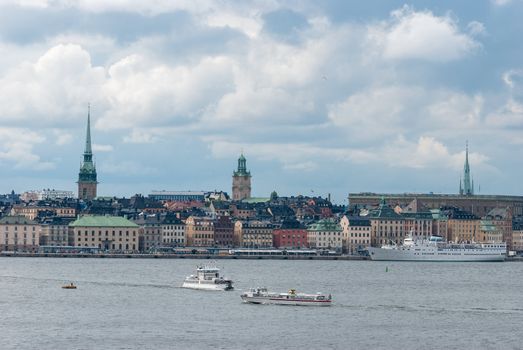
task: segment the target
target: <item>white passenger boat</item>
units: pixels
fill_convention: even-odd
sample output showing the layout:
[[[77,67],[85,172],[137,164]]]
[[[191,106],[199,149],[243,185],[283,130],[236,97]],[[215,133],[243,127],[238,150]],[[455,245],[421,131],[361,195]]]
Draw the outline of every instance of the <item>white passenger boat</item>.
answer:
[[[182,285],[182,289],[183,288],[219,291],[228,290],[233,290],[232,280],[223,278],[220,274],[220,269],[216,267],[212,266],[198,266],[195,275],[187,276]]]
[[[380,248],[374,247],[368,247],[367,250],[371,260],[386,261],[452,261],[457,262],[504,261],[506,257],[506,243],[456,243],[444,242],[442,237],[438,236],[432,236],[428,239],[421,239],[415,240],[410,236],[404,239],[403,245],[384,245]]]
[[[331,295],[325,295],[321,293],[313,294],[297,293],[296,290],[292,289],[287,293],[278,293],[270,292],[265,288],[251,288],[250,290],[241,294],[241,298],[245,303],[260,304],[294,305],[303,306],[330,306],[332,301]]]

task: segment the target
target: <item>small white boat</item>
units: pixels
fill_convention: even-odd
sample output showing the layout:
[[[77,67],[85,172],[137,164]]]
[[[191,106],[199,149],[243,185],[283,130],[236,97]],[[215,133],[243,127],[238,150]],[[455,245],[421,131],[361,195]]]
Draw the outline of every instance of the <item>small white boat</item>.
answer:
[[[331,294],[327,295],[320,293],[313,294],[297,293],[295,289],[291,289],[288,293],[278,293],[270,292],[265,288],[251,288],[250,290],[241,294],[241,298],[245,303],[260,304],[292,305],[299,306],[330,306],[332,302]]]
[[[187,276],[182,285],[182,289],[183,288],[219,291],[229,290],[233,290],[232,280],[223,278],[220,274],[220,269],[216,267],[212,266],[198,266],[196,271],[196,275]]]

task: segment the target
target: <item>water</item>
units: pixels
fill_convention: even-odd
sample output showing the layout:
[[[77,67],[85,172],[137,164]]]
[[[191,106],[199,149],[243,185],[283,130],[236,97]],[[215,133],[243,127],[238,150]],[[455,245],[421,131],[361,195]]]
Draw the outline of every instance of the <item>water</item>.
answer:
[[[341,261],[219,260],[218,266],[223,267],[226,276],[234,278],[236,290],[231,292],[208,292],[179,289],[185,275],[192,273],[199,260],[0,258],[0,349],[321,349],[521,349],[523,345],[523,284],[521,263],[432,263]],[[335,305],[325,308],[243,304],[239,297],[240,291],[255,286],[266,286],[275,291],[284,291],[294,287],[299,291],[332,293]],[[63,290],[60,285],[73,280],[78,286],[78,290]]]

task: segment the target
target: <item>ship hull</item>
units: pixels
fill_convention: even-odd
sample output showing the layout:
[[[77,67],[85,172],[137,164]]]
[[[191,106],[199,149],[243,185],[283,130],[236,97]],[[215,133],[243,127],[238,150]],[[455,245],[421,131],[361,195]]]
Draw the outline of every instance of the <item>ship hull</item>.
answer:
[[[214,283],[204,283],[196,281],[186,281],[182,284],[182,288],[201,290],[214,291],[221,291],[232,290],[233,288],[231,284],[221,283],[220,284]]]
[[[367,248],[371,260],[380,261],[438,261],[461,262],[500,262],[505,260],[506,254],[501,251],[484,253],[486,252],[461,250],[447,250],[439,251],[436,249],[430,251],[422,252],[406,249],[388,249],[372,247]]]
[[[270,304],[279,305],[302,306],[331,306],[331,300],[325,300],[321,301],[317,300],[297,300],[266,297],[254,297],[242,295],[241,298],[245,303],[258,304]]]

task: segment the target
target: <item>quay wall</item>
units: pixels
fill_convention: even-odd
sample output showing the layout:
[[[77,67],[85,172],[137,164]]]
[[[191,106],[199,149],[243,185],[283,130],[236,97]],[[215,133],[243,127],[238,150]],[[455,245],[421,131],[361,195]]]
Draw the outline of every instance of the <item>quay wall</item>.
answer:
[[[61,258],[127,258],[150,259],[204,259],[208,260],[233,259],[262,260],[368,260],[368,258],[363,256],[349,256],[345,255],[339,256],[289,256],[245,255],[238,256],[226,255],[200,254],[89,254],[67,253],[23,253],[1,252],[0,257],[38,257]]]

